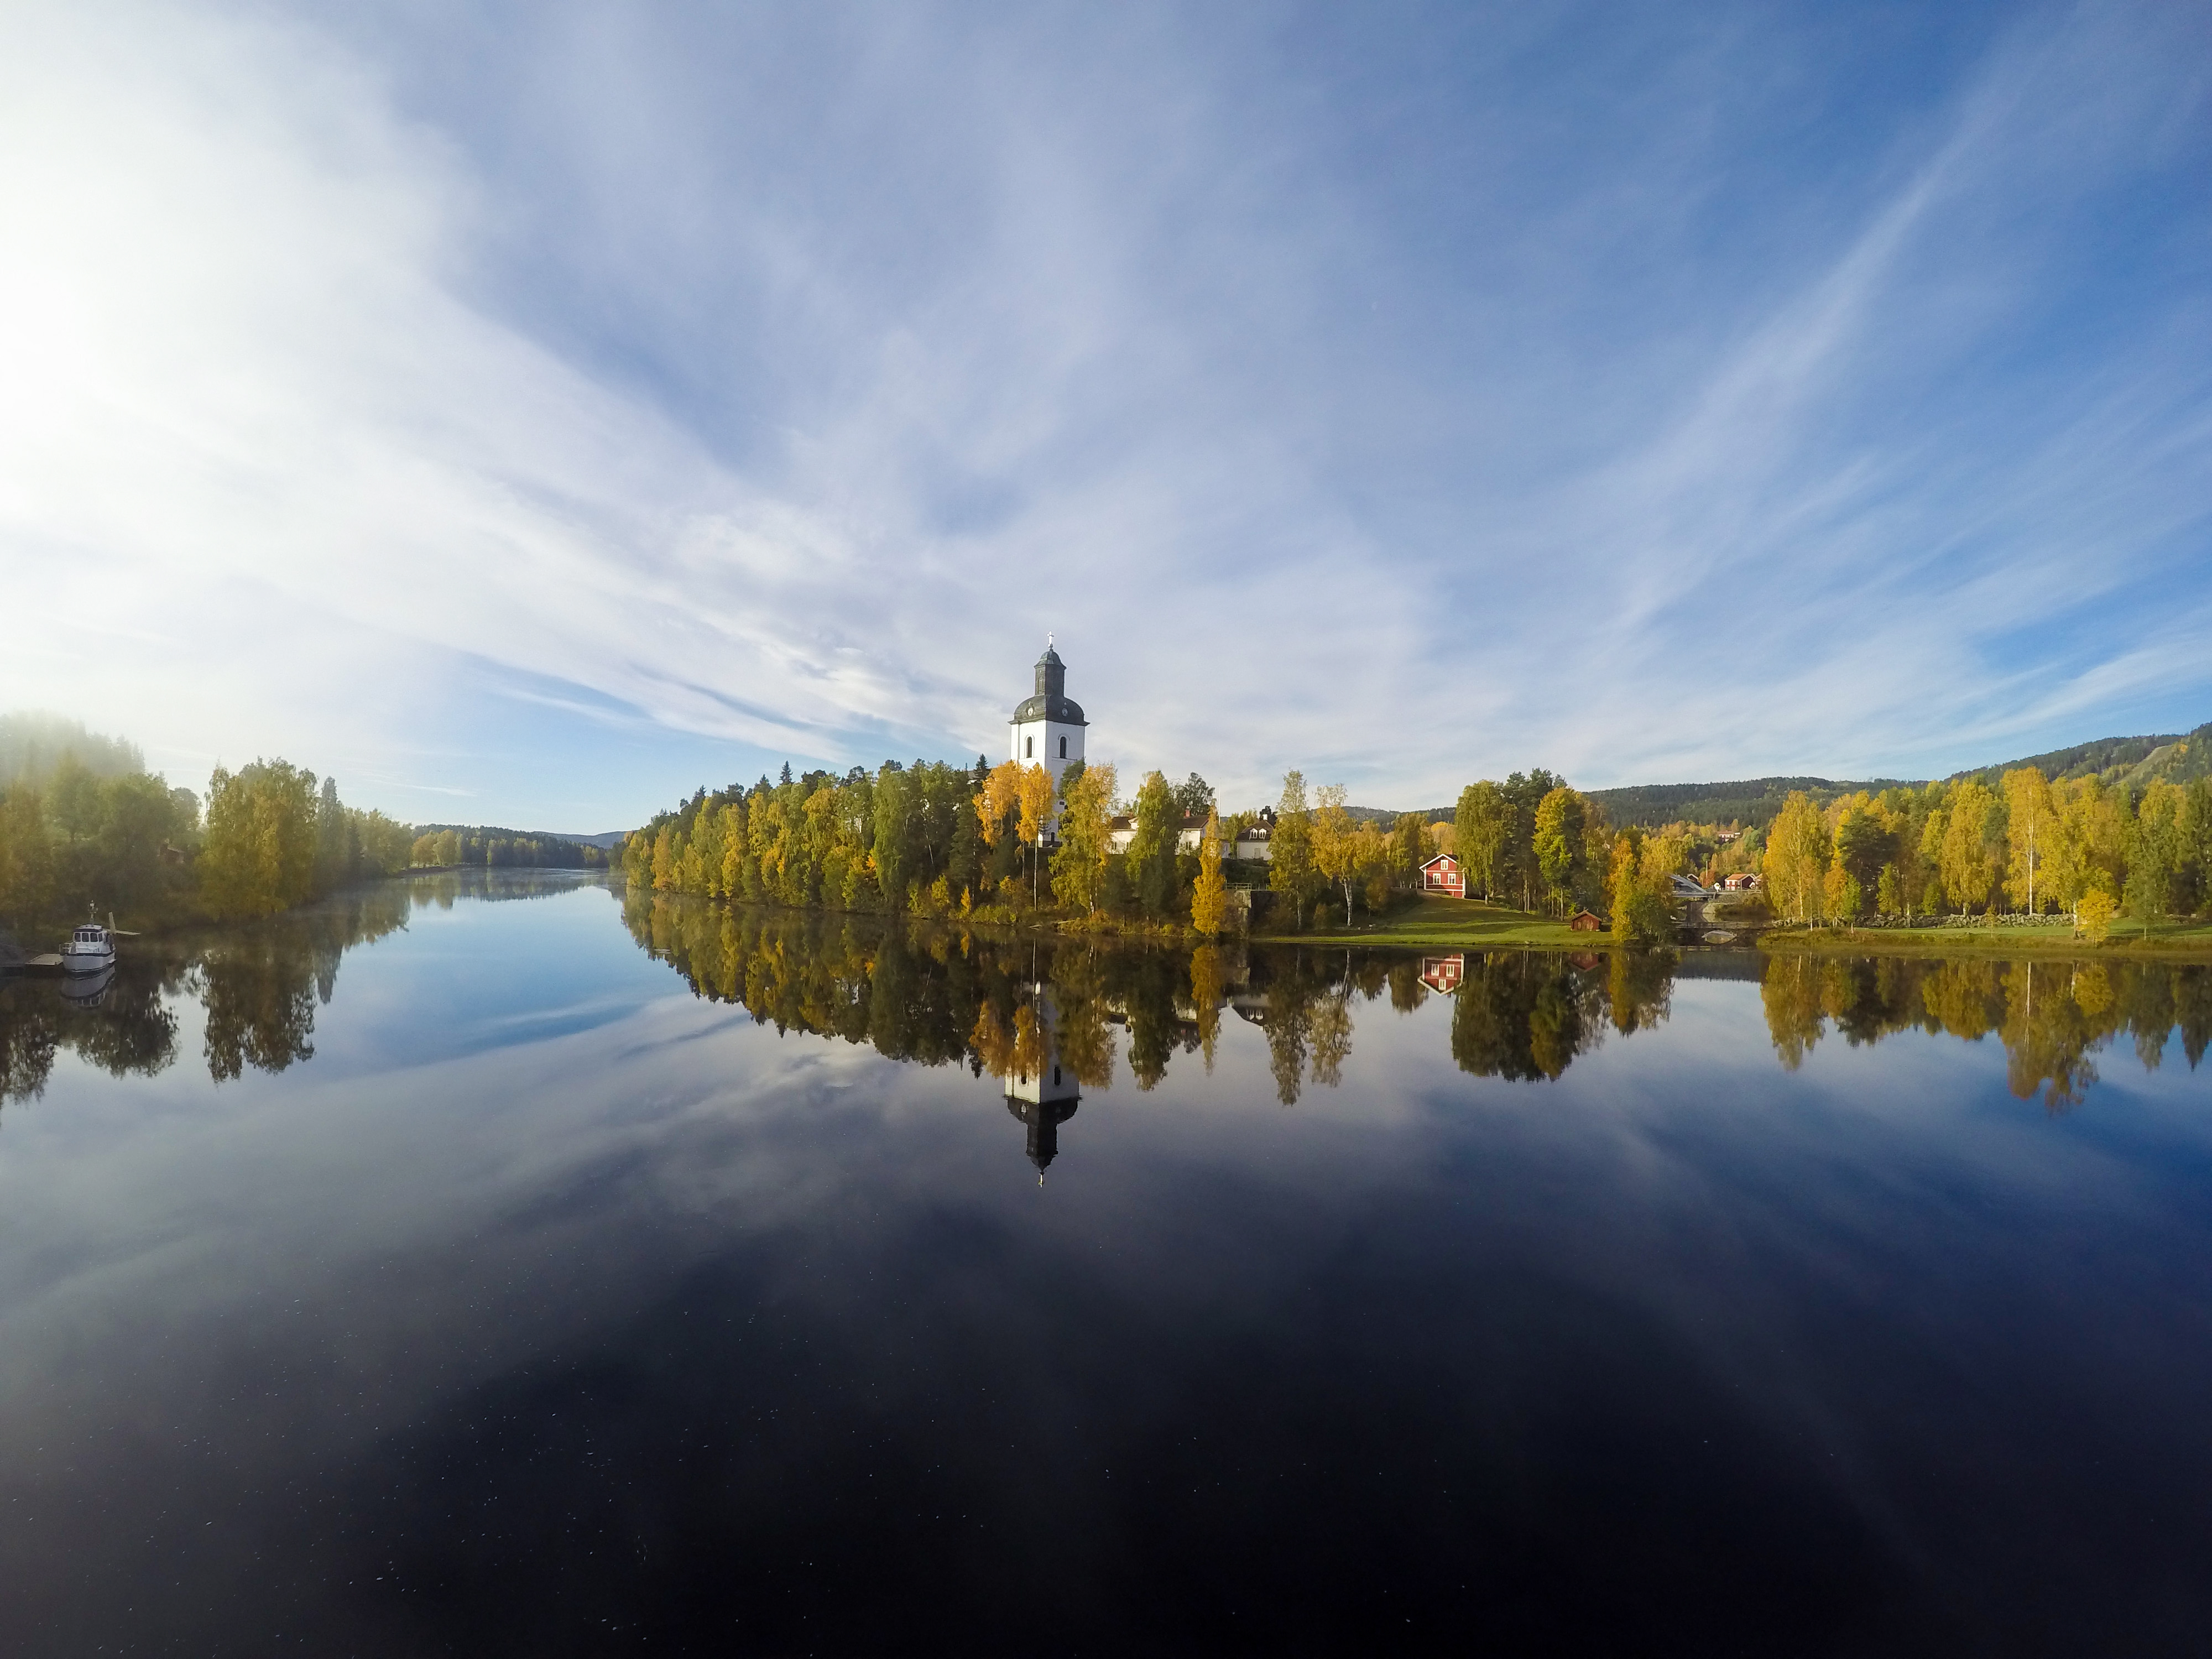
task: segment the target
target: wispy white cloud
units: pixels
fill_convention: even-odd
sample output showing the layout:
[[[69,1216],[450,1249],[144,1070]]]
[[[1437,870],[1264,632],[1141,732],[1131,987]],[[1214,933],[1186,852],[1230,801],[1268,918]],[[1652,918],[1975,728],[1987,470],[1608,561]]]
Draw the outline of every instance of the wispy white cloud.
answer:
[[[1289,763],[1398,803],[1445,799],[1470,774],[1548,762],[1587,781],[1780,769],[1947,769],[1979,750],[2206,696],[2212,388],[2201,301],[2140,266],[2182,239],[2205,110],[2156,21],[2096,9],[2027,17],[1868,125],[1810,141],[1741,70],[1788,62],[1817,81],[1817,45],[1747,23],[1632,41],[1634,65],[1520,20],[1454,33],[1448,75],[1407,40],[1366,63],[1173,12],[848,15],[356,13],[332,27],[258,10],[69,7],[26,15],[0,73],[0,550],[15,602],[0,611],[0,702],[55,703],[170,755],[283,750],[392,788],[478,788],[494,817],[526,816],[451,728],[513,708],[538,816],[634,816],[645,763],[592,778],[665,733],[834,762],[993,749],[1045,628],[1058,628],[1103,751],[1128,768],[1201,769],[1243,798]],[[2080,241],[2118,200],[2141,222],[2096,256]],[[665,794],[702,776],[697,744],[668,750]],[[1808,149],[1795,171],[1747,158],[1785,138]]]

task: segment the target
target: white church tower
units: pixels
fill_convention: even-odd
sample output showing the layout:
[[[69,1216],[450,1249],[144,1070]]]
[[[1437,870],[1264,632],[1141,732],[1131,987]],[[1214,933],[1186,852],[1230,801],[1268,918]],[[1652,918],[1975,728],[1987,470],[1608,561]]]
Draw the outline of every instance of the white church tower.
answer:
[[[1084,734],[1087,724],[1081,708],[1065,696],[1066,669],[1048,635],[1048,649],[1035,665],[1035,693],[1018,706],[1010,720],[1012,736],[1011,758],[1025,766],[1032,763],[1043,765],[1057,787],[1068,763],[1084,759]]]

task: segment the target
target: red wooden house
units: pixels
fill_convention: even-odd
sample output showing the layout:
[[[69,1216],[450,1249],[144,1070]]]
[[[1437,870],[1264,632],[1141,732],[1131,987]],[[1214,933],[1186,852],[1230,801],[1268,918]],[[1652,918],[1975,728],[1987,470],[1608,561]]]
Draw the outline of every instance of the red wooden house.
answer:
[[[1463,868],[1453,854],[1446,853],[1435,855],[1420,866],[1422,891],[1462,898],[1467,896],[1467,882]]]
[[[1449,955],[1425,957],[1421,962],[1420,978],[1431,989],[1444,995],[1455,993],[1463,977],[1466,963],[1462,952]]]

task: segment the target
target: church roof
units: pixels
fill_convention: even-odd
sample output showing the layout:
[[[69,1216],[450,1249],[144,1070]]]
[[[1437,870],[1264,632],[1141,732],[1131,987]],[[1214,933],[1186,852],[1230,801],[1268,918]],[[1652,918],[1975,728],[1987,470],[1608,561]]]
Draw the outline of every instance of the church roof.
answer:
[[[1018,725],[1042,720],[1080,726],[1087,725],[1080,706],[1065,696],[1066,669],[1048,638],[1047,649],[1035,665],[1035,694],[1018,705],[1008,723]]]
[[[1079,704],[1063,696],[1039,694],[1030,696],[1018,706],[1008,723],[1016,725],[1041,720],[1048,720],[1064,725],[1088,726]]]

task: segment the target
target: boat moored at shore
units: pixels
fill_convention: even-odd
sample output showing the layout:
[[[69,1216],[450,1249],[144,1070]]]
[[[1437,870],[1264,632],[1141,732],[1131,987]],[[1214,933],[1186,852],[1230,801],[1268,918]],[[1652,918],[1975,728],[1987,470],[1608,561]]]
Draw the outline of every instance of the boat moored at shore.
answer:
[[[114,967],[116,957],[113,932],[93,920],[76,927],[60,954],[63,970],[70,975],[89,975],[104,972]]]

